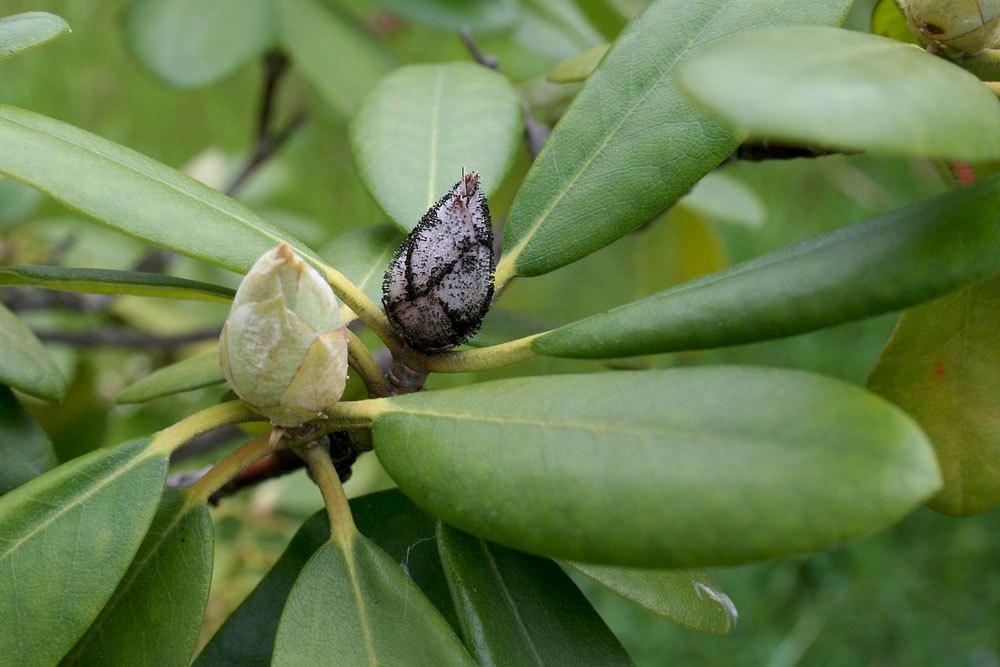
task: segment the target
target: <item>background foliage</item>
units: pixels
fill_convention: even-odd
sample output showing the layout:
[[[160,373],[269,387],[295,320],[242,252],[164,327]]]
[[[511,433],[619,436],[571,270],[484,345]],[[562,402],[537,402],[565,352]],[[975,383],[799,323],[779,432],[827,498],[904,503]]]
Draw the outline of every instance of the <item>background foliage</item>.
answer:
[[[888,530],[819,556],[714,571],[715,576],[742,611],[735,633],[723,638],[698,635],[652,617],[579,576],[574,577],[639,664],[852,665],[864,654],[870,664],[996,665],[1000,657],[995,628],[1000,612],[1000,509],[959,521],[922,509]],[[708,225],[681,220],[649,226],[588,257],[537,280],[514,282],[502,303],[555,322],[570,321],[793,242],[864,219],[945,189],[941,176],[923,161],[865,156],[837,156],[819,159],[731,165],[724,172],[753,189],[765,211],[758,224],[736,224],[717,215]],[[180,91],[166,86],[141,67],[123,43],[121,2],[11,1],[2,13],[47,9],[65,18],[76,33],[3,64],[0,102],[25,107],[81,127],[176,167],[184,166],[218,187],[228,180],[253,137],[259,71],[257,64],[239,67],[209,86]],[[249,181],[241,199],[317,249],[345,230],[385,221],[351,160],[349,127],[319,96],[323,94],[294,71],[286,95],[312,103],[310,119],[271,164]],[[63,461],[102,445],[152,432],[217,401],[224,389],[213,387],[136,406],[114,406],[114,396],[169,358],[122,350],[79,351],[55,346],[56,360],[70,381],[65,405],[30,404]],[[212,591],[201,641],[205,641],[274,562],[299,524],[322,505],[318,493],[300,473],[235,497],[212,510],[217,541]],[[72,237],[65,264],[125,269],[143,255],[144,246],[80,220],[57,204],[8,188],[0,181],[0,259],[5,263],[43,262],[53,247]],[[799,367],[863,385],[897,318],[887,315],[794,338],[709,352],[652,357],[642,363],[666,366],[724,362]],[[485,38],[483,46],[499,56],[506,74],[530,87],[558,60],[606,40],[592,30],[559,32],[561,39],[535,40],[537,50]],[[125,297],[114,302],[115,319],[154,332],[180,332],[221,321],[227,309],[223,304],[162,302]],[[383,37],[399,57],[426,61],[467,59],[456,37],[400,22]],[[542,358],[479,376],[500,377],[545,372],[595,370],[594,362]],[[370,455],[358,466],[347,490],[355,493],[385,486],[388,481]],[[237,276],[181,259],[175,274],[235,287]],[[91,316],[44,313],[26,318],[34,328],[89,327]],[[495,211],[504,212],[513,191],[508,183],[490,201]],[[872,6],[859,1],[851,20],[864,28]],[[520,179],[529,162],[520,147],[510,181]],[[434,375],[435,387],[466,381],[449,375]],[[195,469],[205,462],[194,458],[183,464]],[[551,109],[559,108],[558,88]]]

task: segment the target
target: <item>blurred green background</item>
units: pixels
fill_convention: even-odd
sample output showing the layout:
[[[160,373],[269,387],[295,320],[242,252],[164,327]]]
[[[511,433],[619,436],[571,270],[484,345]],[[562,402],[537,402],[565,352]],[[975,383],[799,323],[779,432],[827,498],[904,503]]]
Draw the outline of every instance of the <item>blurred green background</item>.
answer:
[[[893,528],[817,556],[717,571],[717,578],[740,609],[740,623],[731,637],[702,636],[661,621],[582,580],[577,580],[640,665],[959,665],[985,667],[1000,666],[1000,508],[961,521],[921,509]],[[939,172],[927,162],[838,155],[823,159],[729,165],[724,171],[756,192],[766,212],[759,226],[713,218],[707,226],[691,226],[668,215],[595,255],[544,277],[516,282],[500,303],[557,323],[595,312],[694,276],[932,194],[946,187]],[[252,145],[261,66],[252,64],[208,87],[177,91],[144,71],[122,41],[122,3],[115,0],[4,0],[0,15],[42,9],[64,16],[75,31],[71,35],[0,64],[0,100],[53,116],[128,146],[221,187]],[[294,68],[282,91],[278,113],[285,117],[297,106],[309,108],[309,122],[241,193],[242,200],[317,249],[343,231],[385,220],[354,174],[344,121],[329,109]],[[164,364],[205,346],[170,353],[52,347],[74,386],[65,405],[54,407],[30,403],[63,459],[160,428],[218,399],[225,390],[215,387],[139,406],[115,406],[112,399],[122,387]],[[322,505],[318,494],[301,473],[225,499],[216,510],[216,568],[203,641],[276,559],[299,523]],[[127,268],[145,253],[143,245],[108,232],[51,202],[0,181],[0,264],[42,262],[59,246],[66,265]],[[888,316],[786,340],[699,354],[670,355],[640,361],[652,365],[739,363],[798,367],[864,383],[897,317]],[[565,34],[550,26],[550,38],[493,36],[483,41],[544,119],[554,120],[577,88],[543,83],[542,76],[553,63],[601,40],[584,29]],[[225,306],[120,298],[102,315],[39,310],[24,317],[37,329],[89,329],[112,322],[158,333],[183,332],[222,322]],[[366,2],[326,0],[365,23],[402,62],[468,58],[458,39],[371,11]],[[498,376],[599,369],[590,361],[540,360],[490,373],[432,378],[435,387]],[[355,495],[390,484],[370,455],[359,462],[347,490]],[[179,259],[170,272],[235,285],[237,276]],[[492,207],[500,219],[528,164],[526,152]],[[863,30],[872,3],[860,2],[849,22]],[[194,469],[220,457],[224,448],[181,464]]]

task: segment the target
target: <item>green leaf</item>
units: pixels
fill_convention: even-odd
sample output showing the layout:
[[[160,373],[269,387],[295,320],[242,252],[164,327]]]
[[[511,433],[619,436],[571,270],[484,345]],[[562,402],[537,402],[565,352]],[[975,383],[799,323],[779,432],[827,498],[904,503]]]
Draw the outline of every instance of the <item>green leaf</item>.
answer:
[[[207,507],[185,508],[182,494],[168,493],[164,497],[147,534],[128,570],[122,578],[112,596],[90,628],[60,664],[65,665],[188,665],[201,626],[202,618],[208,598],[213,566],[213,527]]]
[[[13,665],[53,664],[75,644],[101,610],[129,565],[154,514],[166,478],[167,455],[149,447],[150,438],[140,438],[110,449],[99,450],[60,466],[0,497],[0,627],[0,654]]]
[[[0,285],[33,285],[56,290],[102,294],[119,294],[187,300],[197,300],[221,302],[230,302],[236,291],[221,286],[159,274],[131,271],[30,265],[32,266],[11,266],[0,268]]]
[[[8,385],[32,396],[50,401],[61,401],[66,391],[66,381],[46,351],[30,329],[14,314],[0,303],[0,384]]]
[[[175,87],[190,87],[208,84],[230,73],[268,48],[274,40],[274,20],[273,0],[218,0],[208,3],[197,0],[133,0],[125,15],[125,39],[143,65]]]
[[[764,255],[722,271],[565,326],[535,340],[532,347],[541,354],[579,358],[601,358],[717,347],[789,336],[911,306],[995,273],[1000,267],[1000,175],[953,191]]]
[[[265,667],[270,664],[275,635],[282,608],[297,577],[313,553],[329,539],[329,528],[326,512],[322,510],[308,520],[295,535],[281,558],[211,639],[195,662],[198,666],[235,664],[251,667]],[[351,499],[350,506],[359,530],[374,541],[396,561],[450,622],[457,628],[457,621],[439,559],[434,538],[435,520],[420,509],[395,488]]]
[[[477,663],[484,665],[566,664],[589,665],[631,664],[629,657],[615,636],[566,574],[551,560],[523,554],[466,534],[439,522],[437,533],[438,550],[457,609],[465,641]]]
[[[707,175],[686,195],[678,201],[677,205],[696,211],[701,214],[717,220],[735,223],[756,228],[763,225],[766,215],[764,204],[755,192],[737,179],[721,171],[713,171]]]
[[[381,303],[383,278],[388,265],[406,236],[393,224],[377,224],[350,230],[338,236],[321,249],[320,255],[332,266],[342,273],[375,303]]]
[[[245,206],[179,172],[136,152],[74,127],[32,112],[0,105],[0,171],[42,190],[69,207],[80,211],[125,234],[237,272],[245,273],[260,256],[283,241],[288,242],[298,254],[314,262],[319,258],[300,242],[267,223]]]
[[[18,53],[46,43],[64,34],[71,32],[69,25],[61,17],[45,12],[26,12],[0,18],[0,61]]]
[[[819,550],[886,526],[906,514],[941,486],[931,446],[914,422],[891,404],[853,385],[799,371],[745,367],[709,367],[660,371],[627,371],[511,379],[381,400],[373,425],[375,450],[384,467],[407,495],[426,510],[469,533],[530,553],[586,562],[652,567],[683,567],[734,564]]]
[[[871,32],[877,35],[889,38],[906,43],[920,45],[920,40],[909,28],[904,15],[894,0],[879,0],[873,10],[871,22]]]
[[[494,32],[509,27],[518,15],[518,0],[375,0],[375,4],[410,21],[453,33],[464,27],[468,28],[478,34]]]
[[[738,138],[688,101],[679,91],[674,77],[678,66],[702,47],[730,34],[774,23],[837,23],[850,5],[849,0],[811,0],[790,6],[782,0],[657,0],[631,22],[618,39],[562,117],[517,193],[505,228],[504,255],[497,270],[501,283],[512,275],[538,275],[577,260],[623,236],[672,204],[738,146]]]
[[[395,222],[405,230],[412,229],[431,206],[445,195],[460,178],[462,169],[479,172],[485,193],[490,196],[500,186],[516,155],[523,126],[521,102],[507,79],[494,71],[472,63],[410,65],[397,70],[383,80],[366,99],[351,125],[350,131],[352,147],[361,178],[376,200]]]
[[[967,287],[923,306],[904,312],[868,383],[870,389],[901,407],[923,427],[935,448],[945,486],[928,504],[935,509],[956,516],[966,516],[985,511],[1000,501],[1000,396],[996,390],[1000,382],[1000,278],[993,278],[987,282]]]
[[[679,79],[686,90],[718,118],[738,129],[742,136],[787,143],[872,152],[979,161],[1000,159],[1000,102],[977,78],[944,60],[912,46],[874,35],[823,27],[797,26],[762,30],[733,36],[702,51],[682,67]]]
[[[225,378],[219,366],[217,349],[194,355],[178,362],[159,369],[124,388],[115,399],[118,404],[129,404],[142,403],[158,398],[185,392],[225,382]]]
[[[548,81],[555,83],[571,83],[585,80],[596,68],[610,48],[610,44],[604,44],[593,47],[562,61],[550,70],[546,77]]]
[[[418,655],[422,662],[433,665],[474,664],[449,625],[412,581],[403,573],[398,563],[366,537],[355,533],[344,548],[334,542],[328,542],[317,550],[300,573],[283,608],[275,639],[272,665],[279,667],[287,665],[327,664],[347,665],[364,664],[404,664]]]
[[[706,572],[695,570],[664,570],[627,568],[571,562],[566,561],[565,565],[585,575],[625,599],[661,617],[693,630],[713,634],[728,634],[735,629],[738,618],[737,609],[731,600],[715,583]]]
[[[58,461],[48,437],[31,416],[23,409],[10,389],[0,384],[0,462],[0,495],[25,483],[57,465]]]
[[[314,0],[278,0],[277,8],[281,42],[296,65],[334,109],[347,117],[357,109],[362,98],[393,66],[392,58],[356,26],[352,25],[344,18]]]

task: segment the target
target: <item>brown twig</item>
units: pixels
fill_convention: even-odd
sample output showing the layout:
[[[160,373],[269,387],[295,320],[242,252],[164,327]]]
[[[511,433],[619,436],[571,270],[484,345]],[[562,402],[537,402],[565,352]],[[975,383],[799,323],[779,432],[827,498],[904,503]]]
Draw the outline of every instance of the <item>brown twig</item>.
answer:
[[[750,142],[742,144],[725,160],[724,164],[735,160],[750,161],[784,160],[800,158],[812,158],[840,154],[852,154],[856,152],[833,150],[817,146],[794,146],[761,141],[763,142]]]
[[[220,328],[216,327],[175,335],[156,335],[134,329],[121,327],[112,327],[100,330],[80,332],[66,331],[35,331],[36,336],[43,341],[86,347],[107,347],[164,350],[173,350],[192,343],[217,338],[220,334]]]
[[[235,197],[246,182],[258,169],[270,159],[305,122],[306,116],[304,111],[297,111],[284,127],[277,131],[272,130],[275,105],[280,82],[290,66],[286,55],[278,50],[272,50],[263,55],[263,78],[257,115],[257,123],[255,133],[255,142],[247,161],[223,192],[228,196]],[[155,248],[149,250],[132,269],[147,272],[163,272],[178,255],[168,250]],[[107,296],[106,301],[113,297]]]
[[[293,134],[305,123],[307,116],[304,110],[298,110],[280,130],[273,130],[274,107],[280,83],[289,67],[289,61],[286,55],[277,49],[266,53],[263,60],[263,79],[258,114],[255,144],[244,166],[223,192],[229,196],[235,196],[249,178],[282,147]]]
[[[171,453],[170,460],[171,464],[189,459],[212,450],[221,445],[235,440],[245,434],[238,426],[226,426],[197,437],[178,448]]]
[[[527,103],[522,101],[524,120],[524,134],[527,147],[532,159],[536,158],[540,152],[551,131],[550,127],[536,118],[532,113]],[[471,31],[468,27],[464,27],[459,30],[459,38],[470,54],[477,63],[494,71],[499,71],[499,62],[496,57],[483,52],[472,37]]]

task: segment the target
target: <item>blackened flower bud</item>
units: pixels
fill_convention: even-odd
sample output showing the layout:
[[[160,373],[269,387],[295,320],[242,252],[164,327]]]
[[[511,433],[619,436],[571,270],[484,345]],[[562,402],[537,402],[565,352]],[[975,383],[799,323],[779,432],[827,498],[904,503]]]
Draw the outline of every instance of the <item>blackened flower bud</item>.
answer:
[[[331,288],[316,271],[295,254],[287,244],[283,243],[257,261],[240,284],[220,338],[220,366],[231,387],[244,402],[280,426],[294,427],[316,418],[339,400],[344,391],[347,373],[347,339],[339,314],[339,304]]]
[[[424,352],[438,352],[462,343],[477,331],[489,307],[493,293],[493,273],[495,266],[492,226],[487,203],[481,191],[478,174],[463,172],[462,178],[442,199],[429,209],[398,250],[386,273],[383,285],[383,305],[388,318],[397,332],[411,347]]]

